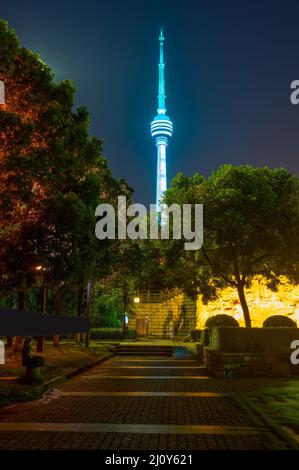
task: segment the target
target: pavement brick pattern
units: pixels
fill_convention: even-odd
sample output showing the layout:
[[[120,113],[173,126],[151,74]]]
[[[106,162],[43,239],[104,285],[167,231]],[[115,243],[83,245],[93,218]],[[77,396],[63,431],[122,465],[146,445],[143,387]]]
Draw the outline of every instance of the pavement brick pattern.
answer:
[[[106,362],[70,380],[59,389],[39,400],[29,403],[14,405],[0,410],[0,449],[26,449],[35,450],[61,449],[150,450],[250,450],[287,449],[287,443],[266,426],[262,419],[251,414],[236,398],[231,388],[231,382],[209,377],[204,369],[195,361],[166,358],[122,357],[115,356]]]

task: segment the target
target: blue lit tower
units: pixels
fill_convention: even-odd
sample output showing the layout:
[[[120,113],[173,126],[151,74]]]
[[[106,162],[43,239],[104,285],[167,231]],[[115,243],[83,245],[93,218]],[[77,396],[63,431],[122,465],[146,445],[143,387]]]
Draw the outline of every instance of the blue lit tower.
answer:
[[[154,139],[157,150],[157,169],[156,192],[156,210],[161,213],[161,221],[163,221],[163,211],[160,202],[163,196],[164,191],[166,191],[167,187],[166,155],[166,153],[169,138],[172,137],[173,129],[173,125],[166,113],[165,96],[165,67],[163,51],[164,38],[162,28],[159,37],[160,49],[160,60],[158,66],[159,74],[158,97],[158,103],[157,114],[151,124],[151,134]]]

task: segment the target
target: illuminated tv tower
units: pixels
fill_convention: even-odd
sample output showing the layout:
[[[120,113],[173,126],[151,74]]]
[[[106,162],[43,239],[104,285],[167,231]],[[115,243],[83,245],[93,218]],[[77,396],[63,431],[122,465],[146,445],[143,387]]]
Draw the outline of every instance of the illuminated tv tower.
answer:
[[[161,201],[164,192],[167,188],[167,161],[166,157],[169,138],[172,137],[173,129],[173,125],[166,113],[165,96],[165,66],[163,50],[164,40],[162,28],[159,35],[160,50],[160,60],[158,66],[159,73],[158,94],[158,103],[157,114],[151,124],[151,134],[154,139],[157,150],[157,169],[156,192],[156,211],[161,214],[161,224],[163,221],[163,207],[161,207]]]

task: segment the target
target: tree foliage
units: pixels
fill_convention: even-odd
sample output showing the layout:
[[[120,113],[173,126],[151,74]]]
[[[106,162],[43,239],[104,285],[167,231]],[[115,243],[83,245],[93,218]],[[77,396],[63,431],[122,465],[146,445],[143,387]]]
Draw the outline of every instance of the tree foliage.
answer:
[[[98,241],[94,236],[95,208],[101,202],[115,203],[119,193],[131,194],[131,190],[124,180],[115,181],[102,154],[102,141],[89,135],[89,116],[85,107],[74,109],[75,88],[69,80],[56,84],[50,68],[34,53],[22,47],[14,31],[9,29],[6,22],[0,20],[0,78],[5,84],[6,102],[0,109],[0,269],[0,285],[5,292],[10,289],[25,290],[41,283],[41,272],[48,285],[58,292],[63,285],[76,286],[85,286],[88,281],[104,277],[109,270],[111,241]],[[39,272],[35,271],[38,264],[44,268]]]
[[[196,175],[190,178],[179,175],[175,178],[170,189],[165,196],[165,203],[202,203],[204,207],[204,240],[202,249],[195,252],[184,252],[181,242],[170,242],[166,248],[166,258],[171,272],[180,273],[176,276],[175,283],[200,290],[206,300],[216,297],[222,287],[231,286],[237,289],[244,316],[246,326],[251,326],[250,316],[245,294],[245,287],[249,287],[254,276],[260,274],[265,278],[269,288],[275,290],[280,282],[281,276],[285,274],[292,283],[298,283],[299,270],[298,238],[299,228],[299,183],[298,178],[282,168],[271,170],[267,168],[255,168],[248,166],[240,166],[224,165],[206,179]],[[182,275],[189,265],[188,276]],[[177,256],[171,256],[175,248]]]

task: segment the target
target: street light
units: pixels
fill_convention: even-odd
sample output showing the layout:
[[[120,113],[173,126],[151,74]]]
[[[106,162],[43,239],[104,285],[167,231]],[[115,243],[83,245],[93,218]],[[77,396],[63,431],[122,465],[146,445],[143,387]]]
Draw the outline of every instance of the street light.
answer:
[[[90,280],[87,285],[87,315],[90,322],[91,320],[91,309],[92,291],[92,283]],[[85,348],[88,349],[90,345],[90,327],[89,325],[89,329],[85,334]]]
[[[41,273],[42,278],[41,299],[40,298],[41,314],[45,316],[46,310],[46,282],[45,278],[44,273],[47,269],[41,265],[36,265],[35,270],[39,273]],[[37,338],[37,352],[43,352],[44,346],[44,338],[41,336]]]

